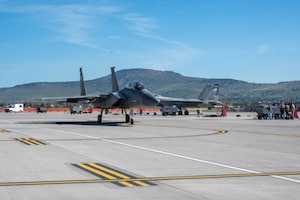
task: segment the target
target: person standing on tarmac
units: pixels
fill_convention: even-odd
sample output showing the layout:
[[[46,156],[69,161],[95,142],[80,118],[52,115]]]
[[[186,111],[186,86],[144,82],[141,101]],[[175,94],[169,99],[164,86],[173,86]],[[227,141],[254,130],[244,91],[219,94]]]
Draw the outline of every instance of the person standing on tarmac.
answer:
[[[285,110],[285,104],[283,103],[281,103],[280,110],[280,118],[283,119],[285,118],[285,114],[284,116]]]
[[[294,118],[295,119],[299,119],[298,112],[298,110],[295,104]]]
[[[289,113],[290,111],[290,105],[287,103],[286,102],[285,109],[286,115],[286,119],[289,119],[290,117]]]
[[[291,111],[291,119],[294,119],[295,111],[295,106],[294,102],[291,102],[291,109],[290,107]]]
[[[272,105],[271,104],[267,107],[268,113],[268,119],[271,120],[272,120],[272,116],[273,118],[272,113]]]

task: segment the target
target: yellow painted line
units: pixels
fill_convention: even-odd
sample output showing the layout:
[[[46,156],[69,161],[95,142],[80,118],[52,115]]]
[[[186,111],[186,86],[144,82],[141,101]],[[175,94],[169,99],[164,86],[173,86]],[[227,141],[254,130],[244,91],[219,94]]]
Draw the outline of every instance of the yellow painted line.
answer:
[[[220,134],[224,134],[228,132],[225,130],[220,130],[219,132]]]
[[[7,130],[1,129],[0,130],[1,133],[8,132]]]
[[[17,138],[18,141],[19,139],[19,141],[24,143],[28,145],[35,145],[29,141],[28,141],[24,138]]]
[[[279,133],[263,132],[255,132],[251,131],[237,130],[229,130],[230,132],[239,133],[257,134],[264,135],[280,136],[283,137],[300,137],[300,135],[287,133]]]
[[[110,175],[95,169],[86,165],[82,163],[80,163],[78,164],[77,165],[87,170],[97,174],[101,176],[105,177],[111,180],[115,180],[118,179]],[[135,186],[129,183],[125,182],[122,180],[123,181],[118,181],[119,183],[124,185],[128,187],[132,187]]]
[[[17,138],[17,140],[24,143],[28,145],[44,145],[42,142],[35,140],[31,138]]]
[[[142,124],[139,123],[139,125],[147,126],[156,127],[170,128],[174,128],[178,129],[176,128],[186,129],[199,130],[203,130],[216,131],[216,129],[206,128],[197,127],[191,126],[176,126],[172,125],[160,124],[144,124],[140,123]]]
[[[26,138],[24,139],[36,145],[44,145],[42,143],[36,140],[30,138]]]
[[[127,176],[116,171],[114,171],[110,169],[104,167],[94,163],[89,163],[89,165],[94,167],[95,168],[99,169],[103,171],[105,171],[109,173],[119,177],[123,179],[129,179],[131,178]],[[145,182],[137,181],[133,181],[137,184],[143,186],[149,186],[149,184],[143,183]]]
[[[144,137],[130,137],[110,138],[74,138],[56,139],[57,138],[49,139],[40,139],[43,141],[84,141],[103,140],[142,140],[153,139],[157,139],[180,138],[198,137],[205,136],[210,136],[223,134],[229,132],[226,130],[213,130],[216,131],[216,132],[204,134],[198,134],[184,135],[180,135],[162,136]],[[0,140],[1,141],[14,141],[12,140]]]
[[[289,137],[300,137],[300,135],[287,133],[288,134],[283,133],[279,134],[281,133],[262,132],[256,132],[240,130],[227,130],[225,133],[230,132],[243,133],[255,134],[270,135],[274,136]],[[168,128],[177,128],[186,129],[201,130],[205,130],[218,131],[218,130],[206,128],[196,127],[177,126],[167,125],[162,125],[158,124],[154,125],[144,124],[140,124],[138,125],[149,126],[154,126]],[[209,135],[217,135],[215,134],[206,134],[208,136]],[[222,133],[220,134],[224,133],[224,132],[219,131],[219,134]],[[201,136],[203,135],[195,135],[195,137],[197,136]],[[205,134],[204,134],[203,136],[205,136]]]
[[[300,175],[300,171],[294,171],[290,172],[278,172],[262,173],[258,173],[230,174],[225,174],[209,175],[205,175],[183,176],[178,176],[156,177],[147,177],[141,178],[119,179],[109,179],[105,180],[101,179],[77,180],[68,180],[46,181],[34,181],[14,182],[0,182],[0,186],[12,186],[33,185],[41,185],[62,184],[68,184],[89,183],[109,183],[127,181],[161,181],[174,180],[195,179],[205,179],[222,178],[226,178],[247,177],[258,177],[269,176],[290,175]]]
[[[296,171],[294,172],[280,172],[262,173],[252,173],[246,174],[248,173],[232,174],[227,174],[209,175],[205,175],[187,176],[177,176],[163,177],[159,177],[149,178],[146,180],[152,181],[167,180],[171,180],[190,179],[206,179],[221,178],[225,178],[244,177],[257,177],[270,176],[289,175],[300,175],[300,171]]]

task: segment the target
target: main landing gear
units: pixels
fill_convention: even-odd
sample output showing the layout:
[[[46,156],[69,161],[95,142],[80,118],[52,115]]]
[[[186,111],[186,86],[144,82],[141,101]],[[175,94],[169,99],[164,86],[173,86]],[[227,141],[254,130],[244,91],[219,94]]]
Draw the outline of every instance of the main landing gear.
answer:
[[[130,108],[129,111],[129,115],[126,111],[125,109],[125,119],[126,123],[129,123],[133,125],[134,123],[134,108]]]
[[[132,124],[133,126],[134,122],[134,108],[130,108],[129,110],[129,114],[127,113],[125,109],[124,108],[125,114],[125,122],[128,123]],[[102,109],[101,108],[100,113],[97,118],[97,122],[100,123],[102,123],[102,118],[104,109]],[[107,115],[108,112],[107,109],[105,109]]]

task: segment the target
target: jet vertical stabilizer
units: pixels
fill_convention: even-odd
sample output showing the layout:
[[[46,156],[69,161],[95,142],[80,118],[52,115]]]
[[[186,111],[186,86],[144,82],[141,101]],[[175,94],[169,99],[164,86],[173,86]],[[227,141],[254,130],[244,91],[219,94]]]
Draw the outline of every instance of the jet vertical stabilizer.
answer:
[[[115,67],[111,67],[111,72],[112,86],[112,92],[118,92],[119,90],[119,88],[116,76],[115,71],[114,72]]]
[[[214,84],[213,89],[212,88],[211,92],[208,97],[208,100],[219,101],[219,84]]]
[[[81,96],[85,96],[86,94],[86,92],[84,80],[82,70],[82,68],[80,68],[80,84],[81,94],[80,92]]]
[[[211,87],[213,86],[210,85],[206,85],[206,86],[202,91],[198,97],[197,99],[202,100],[207,99],[207,98],[210,94],[212,90]]]

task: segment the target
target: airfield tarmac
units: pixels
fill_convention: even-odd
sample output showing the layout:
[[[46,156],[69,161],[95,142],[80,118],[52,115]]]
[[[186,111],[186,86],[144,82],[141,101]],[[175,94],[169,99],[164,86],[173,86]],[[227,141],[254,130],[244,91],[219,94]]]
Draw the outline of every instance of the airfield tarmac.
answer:
[[[126,118],[121,115],[107,115],[103,117],[104,124],[96,124],[97,113],[77,115],[71,115],[67,113],[48,113],[44,114],[30,113],[0,113],[0,194],[1,200],[44,199],[69,200],[84,199],[211,199],[217,200],[233,199],[279,199],[300,199],[300,120],[253,120],[255,113],[240,113],[240,117],[235,116],[239,113],[230,113],[228,117],[169,116],[151,115],[136,116],[134,125],[122,123]]]

